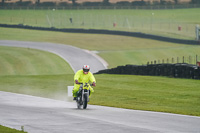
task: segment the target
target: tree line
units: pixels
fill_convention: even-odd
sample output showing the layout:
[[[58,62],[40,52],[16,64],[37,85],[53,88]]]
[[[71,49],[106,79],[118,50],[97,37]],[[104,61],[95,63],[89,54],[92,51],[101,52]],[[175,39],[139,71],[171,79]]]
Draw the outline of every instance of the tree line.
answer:
[[[60,2],[59,5],[68,6],[66,5],[75,6],[108,6],[112,5],[129,6],[140,6],[151,5],[153,4],[149,1],[145,1],[143,0],[130,2],[128,1],[124,1],[118,2],[114,4],[113,3],[111,4],[109,0],[103,0],[100,2],[84,2],[80,4],[76,2],[78,1],[76,0],[67,0],[73,4],[69,4],[68,2]],[[16,5],[27,6],[31,5],[44,6],[54,6],[57,4],[54,2],[41,2],[41,0],[35,0],[35,2],[33,5],[32,1],[26,1],[20,0],[15,3],[7,3],[6,0],[2,0],[1,5],[2,6]],[[166,0],[158,0],[160,1],[155,1],[154,0],[153,5],[163,5],[176,4],[181,4],[181,0],[173,0],[173,2]],[[187,3],[190,4],[200,4],[200,0],[191,0]]]

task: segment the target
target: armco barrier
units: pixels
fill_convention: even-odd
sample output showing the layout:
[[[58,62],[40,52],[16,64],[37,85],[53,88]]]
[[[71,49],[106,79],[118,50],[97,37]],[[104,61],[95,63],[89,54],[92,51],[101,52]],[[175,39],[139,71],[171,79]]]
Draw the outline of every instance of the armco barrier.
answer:
[[[111,74],[119,74],[136,75],[141,75],[158,76],[164,76],[178,78],[198,79],[200,79],[200,68],[199,66],[183,63],[179,63],[175,64],[160,64],[142,65],[135,65],[117,66],[119,67],[109,69],[101,70],[95,74],[104,74],[102,73]]]
[[[199,41],[193,40],[188,40],[172,38],[160,36],[148,34],[137,32],[118,31],[105,30],[89,29],[62,29],[51,27],[52,28],[44,27],[37,27],[26,25],[21,24],[17,25],[0,24],[0,27],[15,28],[29,29],[36,30],[54,31],[62,32],[77,33],[82,33],[99,34],[103,34],[118,35],[134,37],[150,39],[162,41],[176,43],[186,44],[199,45],[200,43]]]

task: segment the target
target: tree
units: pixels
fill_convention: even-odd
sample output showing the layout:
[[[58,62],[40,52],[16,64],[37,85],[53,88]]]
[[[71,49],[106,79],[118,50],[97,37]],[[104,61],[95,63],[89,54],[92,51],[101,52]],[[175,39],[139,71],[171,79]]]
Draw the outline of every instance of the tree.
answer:
[[[165,4],[166,1],[164,0],[160,0],[160,4],[162,5]]]
[[[200,2],[199,0],[191,0],[191,3],[194,4],[199,4]]]
[[[40,3],[40,0],[36,0],[36,2],[39,6]]]
[[[20,0],[16,2],[18,6],[19,5],[22,6],[22,0]]]
[[[68,1],[72,1],[73,6],[77,5],[76,4],[76,0],[70,0]]]
[[[103,5],[109,5],[109,0],[103,0]]]
[[[2,0],[1,5],[4,6],[5,0]]]
[[[180,0],[174,0],[174,3],[177,4],[178,4],[178,1]]]

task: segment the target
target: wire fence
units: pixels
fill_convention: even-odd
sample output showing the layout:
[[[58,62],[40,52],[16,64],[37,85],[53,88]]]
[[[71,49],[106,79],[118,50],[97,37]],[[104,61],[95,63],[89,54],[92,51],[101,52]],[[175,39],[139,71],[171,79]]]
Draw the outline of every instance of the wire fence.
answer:
[[[162,18],[156,18],[153,12],[148,14],[150,15],[148,16],[142,17],[131,15],[108,14],[108,15],[104,14],[82,13],[72,13],[65,11],[61,11],[49,10],[42,16],[37,12],[36,14],[32,12],[32,16],[31,17],[27,16],[22,16],[19,10],[19,13],[13,16],[7,16],[0,20],[1,25],[2,24],[21,24],[33,26],[44,27],[67,28],[73,28],[96,29],[103,29],[123,31],[138,32],[150,33],[154,32],[156,34],[163,33],[163,36],[173,37],[177,38],[176,37],[175,35],[184,36],[181,38],[189,37],[186,39],[189,39],[194,40],[196,36],[195,31],[196,24],[192,24],[181,22],[176,21],[171,18],[166,18],[160,19]]]
[[[43,6],[31,5],[21,6],[17,5],[5,6],[0,5],[0,9],[5,9],[20,10],[24,9],[31,10],[42,10],[46,9],[50,10],[54,9],[59,10],[68,10],[66,9],[72,10],[70,9],[77,10],[83,9],[87,10],[91,10],[98,9],[98,10],[105,9],[150,9],[154,10],[159,9],[175,9],[192,8],[199,8],[200,6],[200,4],[181,4],[161,5],[157,4],[159,5],[153,5],[137,6],[124,6],[118,5],[102,6],[76,6],[68,5],[64,6],[60,5],[48,6]]]
[[[160,35],[175,38],[195,40],[196,36],[195,32],[195,28],[197,24],[178,21],[173,18],[173,13],[170,18],[158,18],[155,13],[153,9],[171,9],[192,8],[196,8],[200,7],[200,5],[190,4],[183,4],[181,5],[166,5],[144,6],[74,6],[64,6],[66,7],[58,6],[53,6],[49,7],[47,6],[43,7],[39,6],[29,6],[25,7],[21,6],[0,6],[0,8],[3,12],[4,9],[14,10],[16,13],[15,15],[11,15],[3,16],[0,21],[1,24],[20,24],[33,26],[44,27],[67,28],[73,28],[96,29],[102,29],[123,31],[138,32],[148,33]],[[125,9],[152,9],[147,16],[127,15],[121,15],[117,13],[109,14],[95,13],[91,12],[90,9],[112,9],[116,10]],[[29,11],[30,15],[23,15],[24,10]],[[72,8],[74,10],[79,10],[76,12],[71,12]],[[42,11],[46,13],[44,15]],[[85,12],[87,9],[89,11]]]
[[[195,65],[200,66],[200,63],[199,56],[197,55],[193,56],[185,56],[179,57],[173,58],[175,57],[165,59],[161,59],[160,61],[160,59],[147,62],[147,65],[152,64],[172,64],[181,63],[185,63]]]

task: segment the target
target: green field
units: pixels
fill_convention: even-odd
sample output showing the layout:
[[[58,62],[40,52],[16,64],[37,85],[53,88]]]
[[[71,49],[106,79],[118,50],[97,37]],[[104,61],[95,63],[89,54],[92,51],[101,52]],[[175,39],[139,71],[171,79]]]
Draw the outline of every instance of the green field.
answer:
[[[200,23],[200,8],[194,9],[185,9],[163,10],[138,10],[134,9],[124,10],[68,10],[51,10],[53,9],[47,10],[0,10],[0,23],[15,24],[22,24],[36,26],[48,27],[67,28],[71,28],[102,29],[117,30],[121,30],[139,32],[150,33],[178,38],[191,39],[195,39],[195,26]],[[178,26],[181,26],[182,30],[178,32]],[[70,18],[72,18],[72,22],[70,22]],[[115,27],[112,25],[116,23]]]
[[[141,31],[148,33],[170,36],[187,39],[194,39],[194,28],[196,24],[200,24],[199,9],[179,9],[177,10],[88,10],[21,10],[0,10],[0,23],[17,24],[26,24],[36,26],[54,26],[60,28],[96,28],[116,30]],[[102,74],[95,76],[97,80],[97,87],[95,87],[95,92],[91,98],[90,104],[100,105],[141,110],[146,110],[200,116],[200,96],[199,81],[190,79],[178,79],[163,77],[140,76],[128,75],[110,75]],[[145,64],[149,61],[167,59],[185,56],[186,57],[190,56],[194,59],[200,52],[200,46],[179,44],[158,41],[131,37],[109,35],[87,34],[81,34],[43,31],[3,28],[0,28],[0,40],[15,40],[24,41],[47,42],[66,44],[93,51],[97,51],[99,55],[107,61],[110,68],[120,65],[133,64],[138,65]],[[72,101],[72,98],[67,98],[67,86],[73,85],[73,72],[69,65],[61,58],[51,53],[32,49],[4,47],[0,46],[0,91],[6,91],[50,98],[67,101]],[[177,31],[177,26],[181,24],[183,31]],[[68,21],[71,16],[73,19],[73,24]],[[117,27],[113,27],[113,22],[117,22]],[[0,131],[5,131],[4,127],[0,127]]]

